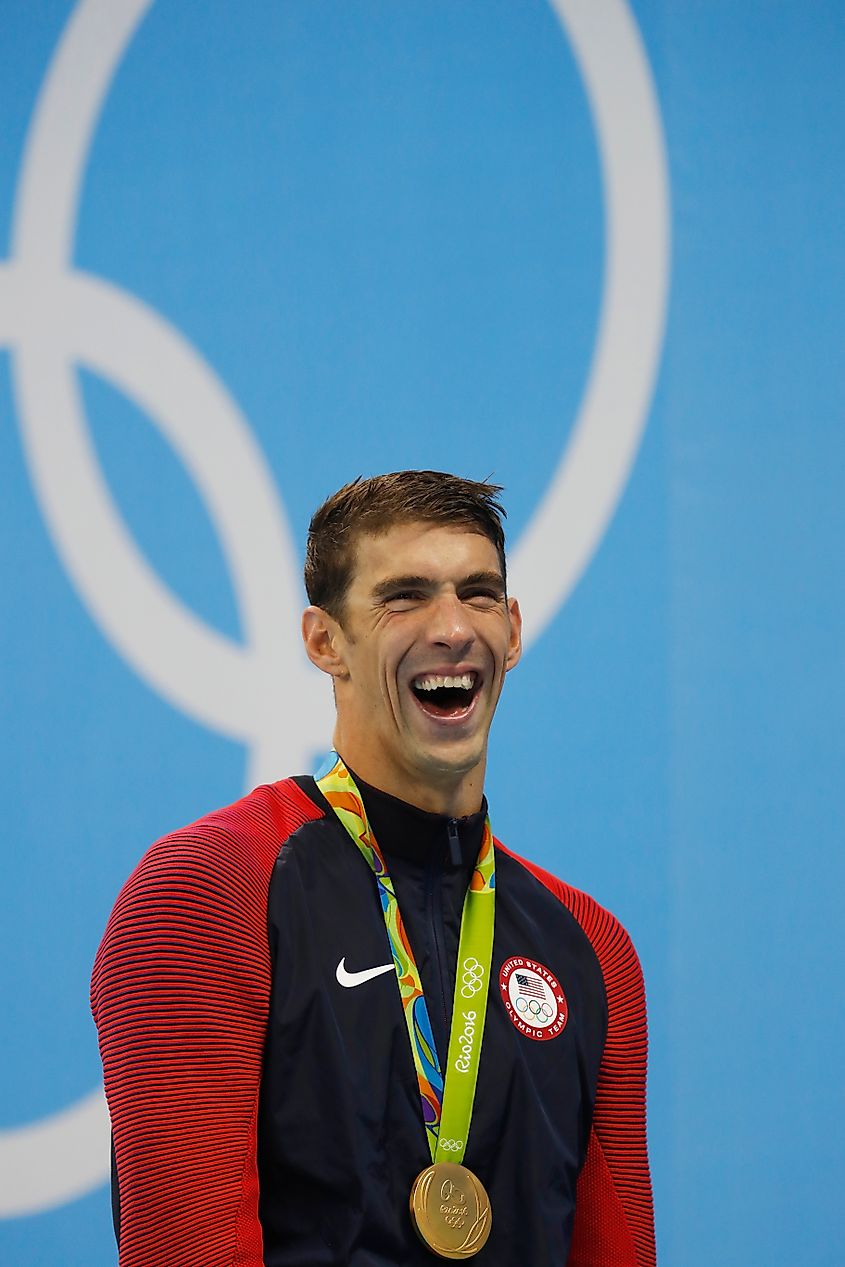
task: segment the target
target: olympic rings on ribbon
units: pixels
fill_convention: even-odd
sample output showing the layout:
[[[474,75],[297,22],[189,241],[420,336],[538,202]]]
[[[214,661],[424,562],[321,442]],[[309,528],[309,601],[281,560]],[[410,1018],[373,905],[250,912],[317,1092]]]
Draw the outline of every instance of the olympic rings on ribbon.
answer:
[[[461,993],[464,998],[472,998],[482,987],[482,979],[484,975],[484,968],[473,956],[464,960]]]

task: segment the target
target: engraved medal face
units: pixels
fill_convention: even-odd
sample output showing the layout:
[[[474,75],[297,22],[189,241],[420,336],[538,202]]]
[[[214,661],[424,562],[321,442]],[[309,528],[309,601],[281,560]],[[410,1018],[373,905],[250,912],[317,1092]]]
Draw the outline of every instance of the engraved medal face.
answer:
[[[490,1232],[492,1221],[490,1201],[482,1183],[469,1169],[456,1163],[438,1162],[425,1169],[417,1178],[412,1189],[410,1203],[412,1220],[419,1237],[433,1253],[448,1259],[463,1259],[471,1257],[485,1244]]]

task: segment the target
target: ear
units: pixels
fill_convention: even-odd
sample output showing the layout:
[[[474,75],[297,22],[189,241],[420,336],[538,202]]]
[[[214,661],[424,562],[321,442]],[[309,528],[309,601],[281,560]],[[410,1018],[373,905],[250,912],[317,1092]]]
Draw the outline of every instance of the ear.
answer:
[[[517,600],[509,597],[508,606],[510,621],[510,628],[509,645],[505,665],[506,671],[510,670],[519,662],[522,652],[522,621],[521,612]]]
[[[335,678],[343,678],[349,676],[342,652],[344,641],[341,627],[337,621],[321,608],[309,605],[305,610],[302,617],[302,635],[306,653],[313,664],[321,670]]]

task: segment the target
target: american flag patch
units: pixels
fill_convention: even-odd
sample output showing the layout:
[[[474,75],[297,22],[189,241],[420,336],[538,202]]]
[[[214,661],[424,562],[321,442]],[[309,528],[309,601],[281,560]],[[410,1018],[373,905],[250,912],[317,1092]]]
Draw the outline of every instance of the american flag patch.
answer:
[[[500,998],[510,1020],[522,1036],[533,1041],[544,1042],[557,1038],[566,1027],[569,1015],[568,1007],[561,985],[545,965],[524,957],[512,956],[501,965],[499,974]]]
[[[523,994],[527,996],[543,1000],[545,999],[545,989],[543,983],[535,978],[530,978],[524,974],[516,973],[516,980]]]

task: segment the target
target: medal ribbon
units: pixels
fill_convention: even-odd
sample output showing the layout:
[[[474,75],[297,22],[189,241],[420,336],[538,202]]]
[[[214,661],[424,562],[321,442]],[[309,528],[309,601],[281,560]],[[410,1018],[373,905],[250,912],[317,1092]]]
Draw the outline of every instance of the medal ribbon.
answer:
[[[370,827],[359,791],[341,758],[333,752],[329,772],[317,779],[317,785],[374,873],[396,970],[398,985],[418,1081],[423,1120],[433,1161],[463,1162],[471,1122],[486,1014],[494,929],[495,869],[493,838],[488,817],[485,823],[482,843],[464,900],[445,1080],[436,1049],[418,968],[409,942],[385,860]]]

